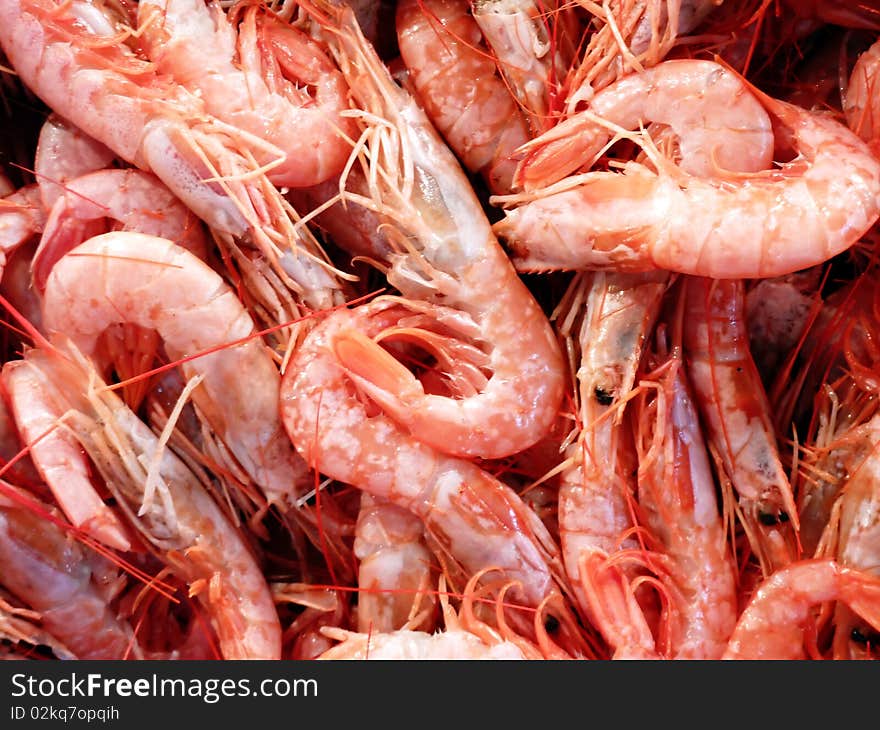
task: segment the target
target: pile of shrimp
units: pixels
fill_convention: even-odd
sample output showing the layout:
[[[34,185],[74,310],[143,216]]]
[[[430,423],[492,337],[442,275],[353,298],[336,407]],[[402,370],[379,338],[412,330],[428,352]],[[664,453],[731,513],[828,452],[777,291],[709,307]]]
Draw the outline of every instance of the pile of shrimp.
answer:
[[[0,347],[0,657],[11,659],[873,659],[880,634],[880,90],[880,1],[763,0],[0,0]]]

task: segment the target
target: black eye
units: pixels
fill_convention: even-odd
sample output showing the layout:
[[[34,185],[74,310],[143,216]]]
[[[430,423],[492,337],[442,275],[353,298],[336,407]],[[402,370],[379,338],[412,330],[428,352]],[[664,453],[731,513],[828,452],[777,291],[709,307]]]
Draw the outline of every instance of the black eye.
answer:
[[[782,519],[775,514],[766,512],[762,512],[758,514],[758,518],[761,523],[766,526],[772,526],[777,524]]]
[[[858,629],[853,629],[850,634],[850,639],[855,642],[864,645],[868,643],[868,637],[864,634]]]
[[[789,522],[790,519],[788,514],[784,511],[780,511],[779,515],[778,516],[778,521],[781,523],[785,523]]]
[[[598,402],[602,405],[611,405],[613,402],[613,395],[600,386],[596,386],[594,389],[594,394]]]
[[[558,620],[552,616],[548,616],[545,620],[544,627],[548,634],[552,634],[558,631],[560,626]]]

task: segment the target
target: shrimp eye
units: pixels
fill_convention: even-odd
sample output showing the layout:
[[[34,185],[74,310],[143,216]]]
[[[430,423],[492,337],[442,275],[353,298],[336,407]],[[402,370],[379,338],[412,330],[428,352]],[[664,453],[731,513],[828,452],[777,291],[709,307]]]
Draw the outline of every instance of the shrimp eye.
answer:
[[[611,405],[613,402],[613,396],[611,393],[600,386],[596,386],[594,389],[594,394],[599,404],[604,405]]]
[[[560,625],[558,620],[554,616],[549,616],[545,619],[544,626],[547,633],[550,634],[556,633],[559,629]]]
[[[788,519],[787,514],[784,520],[782,517],[772,513],[765,512],[761,512],[758,514],[758,518],[761,523],[766,526],[772,526],[777,524]]]
[[[789,522],[790,518],[786,511],[780,511],[779,515],[778,516],[778,521],[781,523],[785,523]]]
[[[850,639],[855,642],[863,645],[868,643],[868,637],[864,634],[858,629],[853,629],[850,634]]]

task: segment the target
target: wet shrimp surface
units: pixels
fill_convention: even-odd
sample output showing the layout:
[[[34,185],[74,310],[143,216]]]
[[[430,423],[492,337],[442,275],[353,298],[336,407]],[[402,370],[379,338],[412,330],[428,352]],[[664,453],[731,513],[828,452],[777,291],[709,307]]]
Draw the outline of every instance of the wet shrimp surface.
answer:
[[[788,14],[761,2],[638,3],[610,0],[603,4],[491,0],[318,0],[285,2],[0,0],[0,346],[0,652],[5,658],[186,660],[191,659],[872,659],[880,632],[880,223],[880,22],[876,3],[794,2]]]

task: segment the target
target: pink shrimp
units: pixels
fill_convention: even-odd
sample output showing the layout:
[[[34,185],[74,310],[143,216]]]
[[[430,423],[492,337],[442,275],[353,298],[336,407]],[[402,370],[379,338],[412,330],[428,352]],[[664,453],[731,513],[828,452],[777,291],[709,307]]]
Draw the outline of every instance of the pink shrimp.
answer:
[[[447,574],[455,585],[488,568],[497,568],[514,584],[508,598],[535,609],[544,602],[562,598],[563,571],[555,545],[543,524],[512,490],[469,461],[446,455],[406,434],[393,420],[359,400],[357,382],[350,379],[339,361],[339,352],[349,343],[352,333],[365,338],[390,330],[413,313],[405,299],[378,299],[353,311],[343,310],[331,314],[312,330],[290,361],[282,382],[281,411],[284,425],[297,450],[322,473],[389,501],[419,516]],[[404,341],[412,339],[413,327],[403,330]],[[416,303],[416,313],[425,306]]]
[[[132,535],[117,513],[106,504],[96,489],[88,459],[67,428],[57,421],[64,411],[60,405],[62,397],[51,381],[44,381],[44,375],[25,360],[11,360],[4,365],[2,371],[3,383],[10,396],[13,415],[18,428],[28,445],[35,466],[54,496],[58,505],[73,525],[104,544],[125,551],[131,548]]]
[[[65,332],[87,356],[94,352],[100,335],[112,324],[129,323],[157,331],[171,359],[206,353],[181,365],[187,377],[200,373],[205,379],[192,395],[196,406],[253,480],[262,487],[271,503],[279,503],[308,484],[307,469],[291,447],[281,425],[277,409],[280,376],[269,352],[254,336],[254,323],[237,296],[207,264],[169,240],[132,232],[111,232],[89,239],[64,256],[53,269],[47,281],[44,302],[44,322],[48,332]],[[247,372],[247,382],[240,379]]]
[[[696,60],[673,60],[624,77],[594,95],[584,110],[570,116],[540,136],[521,147],[516,156],[524,158],[518,164],[515,182],[528,190],[554,183],[582,167],[589,167],[612,137],[614,126],[632,131],[649,122],[666,125],[678,136],[681,158],[680,168],[688,174],[702,177],[721,176],[726,172],[750,172],[768,168],[772,162],[773,140],[770,118],[739,76],[715,62]]]
[[[740,513],[748,540],[766,575],[797,558],[798,547],[796,534],[799,529],[797,510],[791,486],[781,463],[767,397],[750,353],[744,313],[744,285],[742,281],[689,277],[684,285],[687,315],[683,327],[685,360],[688,364],[688,373],[707,432],[707,436],[718,452],[725,472],[739,498]]]
[[[510,263],[492,232],[484,211],[464,173],[414,100],[395,83],[384,65],[364,39],[349,9],[330,7],[322,21],[335,29],[328,42],[364,114],[365,134],[376,146],[369,151],[371,196],[342,195],[380,213],[392,250],[386,258],[388,282],[410,300],[425,300],[426,317],[438,316],[450,367],[456,368],[455,359],[466,359],[472,395],[463,399],[428,393],[422,383],[375,342],[348,332],[341,334],[336,349],[339,360],[358,387],[419,440],[449,454],[490,458],[506,456],[536,443],[554,423],[562,396],[565,365],[547,318]]]
[[[788,134],[798,157],[777,169],[751,174],[740,183],[692,177],[663,166],[658,174],[631,162],[624,173],[594,172],[571,179],[578,184],[557,193],[551,187],[547,193],[508,211],[505,219],[495,224],[495,232],[507,241],[519,271],[613,267],[639,271],[654,267],[712,278],[747,278],[779,276],[820,263],[851,247],[880,217],[880,162],[854,133],[832,119],[762,96],[764,106]]]
[[[279,659],[282,644],[279,619],[266,581],[249,544],[225,516],[188,467],[105,385],[98,374],[68,340],[59,336],[57,349],[44,347],[26,352],[26,360],[44,379],[57,385],[60,398],[55,417],[66,414],[68,426],[95,466],[120,507],[163,563],[188,586],[189,593],[202,603],[218,638],[221,654],[228,659]]]
[[[815,625],[817,608],[829,602],[841,602],[867,621],[875,631],[880,631],[880,579],[862,572],[844,567],[829,559],[798,561],[774,573],[762,583],[740,616],[722,659],[798,660],[808,658],[804,647],[807,630]]]
[[[114,153],[101,143],[93,139],[69,122],[53,112],[48,117],[40,129],[35,156],[34,169],[44,209],[50,211],[57,198],[63,193],[65,184],[69,181],[89,173],[109,167],[115,158]]]
[[[41,232],[45,223],[45,213],[40,200],[40,195],[38,185],[30,184],[13,192],[0,200],[0,274],[8,256],[16,249]]]
[[[661,654],[676,658],[720,658],[736,623],[737,603],[733,560],[727,549],[712,473],[695,406],[689,393],[681,360],[673,356],[665,362],[666,373],[661,370],[655,393],[639,416],[636,441],[639,455],[638,496],[640,520],[659,546],[642,559],[646,567],[657,572],[668,604],[661,616],[666,626]]]
[[[622,413],[634,383],[642,353],[655,321],[667,283],[665,272],[636,275],[596,272],[574,284],[565,297],[572,296],[571,308],[583,310],[575,351],[581,354],[578,368],[580,433],[567,453],[570,464],[561,474],[558,499],[559,532],[566,569],[582,606],[615,651],[615,656],[655,656],[655,641],[638,611],[621,610],[616,601],[636,601],[627,588],[636,571],[625,564],[618,565],[608,558],[639,547],[633,533],[632,503],[637,488],[634,477],[637,467],[635,449]],[[571,326],[567,317],[558,316],[560,332],[566,336]]]
[[[38,291],[43,292],[51,269],[63,255],[90,237],[112,230],[134,231],[171,240],[201,259],[207,256],[207,243],[200,221],[153,175],[134,169],[106,169],[69,180],[51,208],[32,264],[33,282]]]
[[[203,99],[208,112],[240,129],[260,137],[282,152],[282,160],[260,156],[257,161],[272,167],[266,171],[270,180],[278,186],[304,187],[320,183],[340,173],[350,153],[355,122],[345,116],[347,89],[343,77],[314,40],[256,4],[236,6],[228,16],[217,2],[206,5],[203,0],[145,0],[138,4],[139,26],[149,57],[161,72],[169,74]]]
[[[467,0],[402,0],[397,5],[396,17],[398,44],[412,84],[426,113],[468,170],[482,174],[492,192],[502,194],[510,190],[515,163],[511,157],[514,150],[529,139],[528,125],[502,79],[497,74],[494,61],[482,45],[480,29],[470,13]]]

